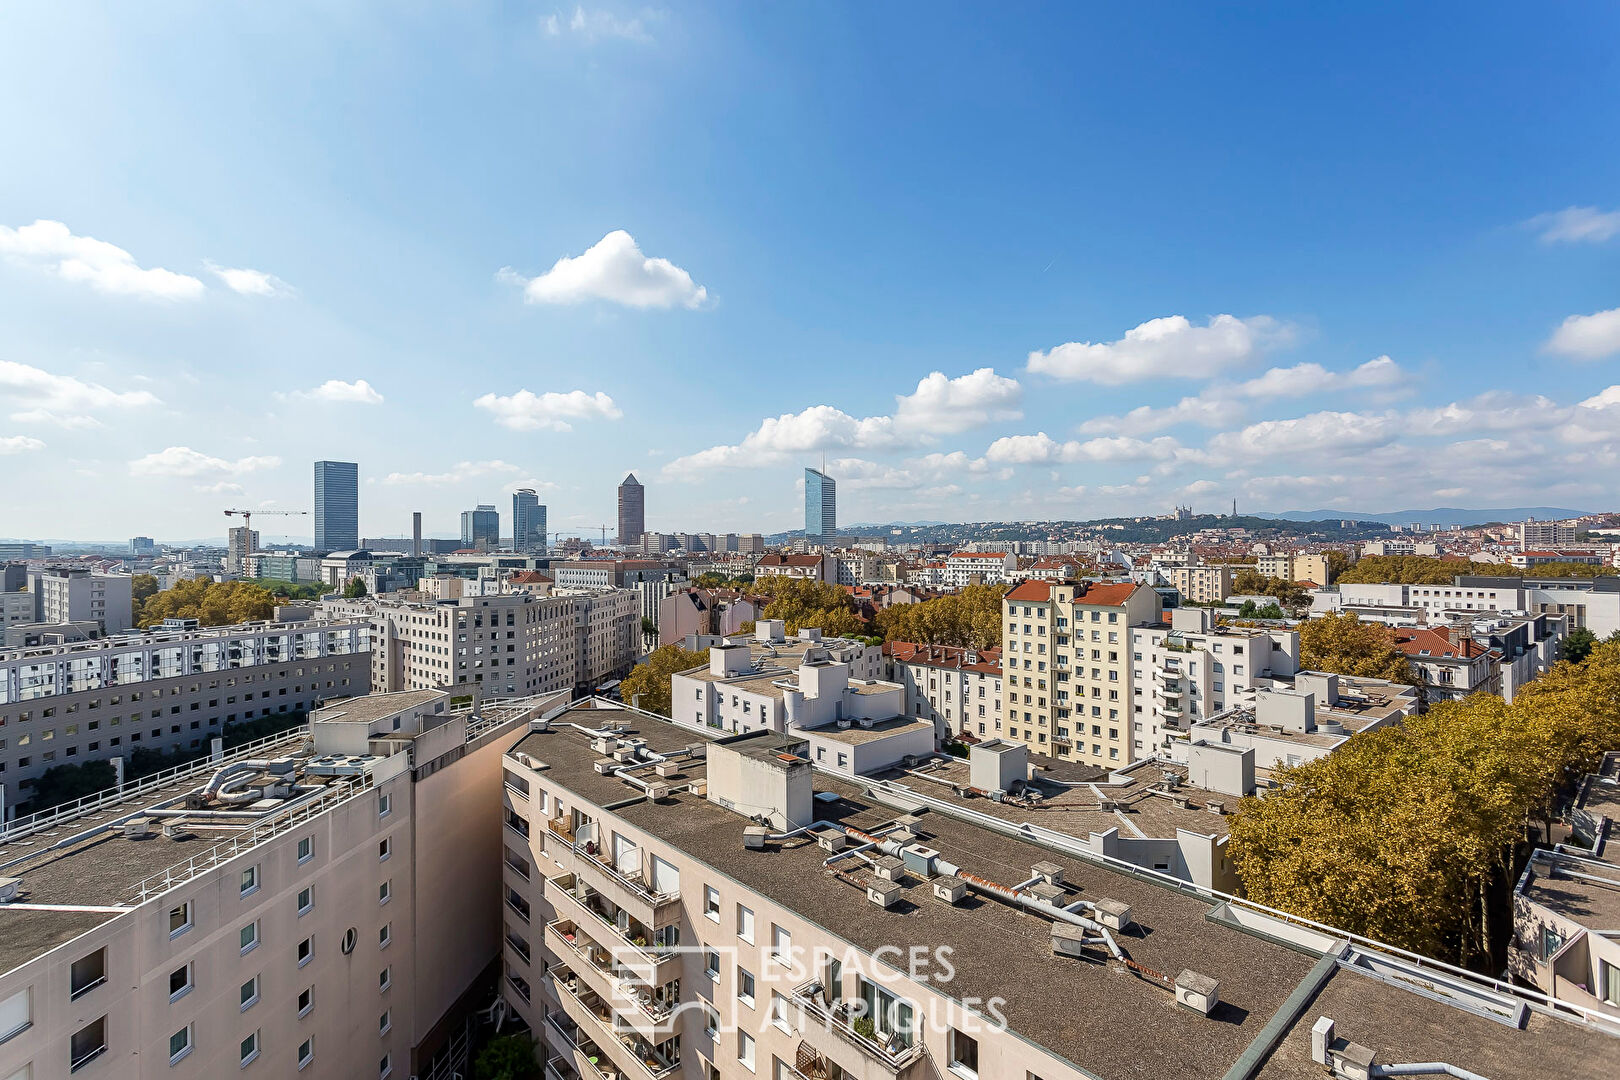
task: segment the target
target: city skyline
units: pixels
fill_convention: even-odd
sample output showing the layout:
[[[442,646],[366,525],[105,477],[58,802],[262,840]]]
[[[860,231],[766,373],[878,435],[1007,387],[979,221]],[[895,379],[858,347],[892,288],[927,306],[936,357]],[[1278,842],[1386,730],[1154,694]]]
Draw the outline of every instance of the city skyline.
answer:
[[[454,535],[460,512],[531,487],[550,508],[550,530],[589,536],[614,519],[613,481],[632,470],[651,487],[653,527],[783,532],[803,520],[799,470],[825,453],[850,521],[1083,519],[1195,506],[1263,511],[1404,506],[1614,505],[1620,429],[1617,143],[1591,136],[1619,79],[1600,49],[1619,16],[1606,9],[1554,11],[1528,25],[1475,8],[1412,11],[1395,35],[1375,13],[1321,12],[1294,22],[1246,23],[1187,6],[1141,20],[1120,12],[1025,10],[998,23],[992,52],[974,26],[929,23],[923,47],[880,58],[876,43],[917,33],[920,9],[865,11],[581,9],[581,20],[482,5],[454,14],[360,6],[313,39],[295,14],[193,8],[193,14],[13,7],[0,24],[32,47],[0,74],[0,123],[27,153],[0,181],[0,468],[27,470],[0,532],[30,537],[217,536],[224,507],[309,510],[308,460],[360,461],[360,533],[403,533],[416,509],[430,535]],[[320,69],[320,100],[365,100],[367,137],[352,140],[353,115],[282,90]],[[44,111],[28,102],[63,69],[78,73]],[[54,493],[97,479],[97,500],[59,500]],[[1096,45],[1086,66],[1064,63],[1078,40]],[[713,142],[715,119],[750,138]]]

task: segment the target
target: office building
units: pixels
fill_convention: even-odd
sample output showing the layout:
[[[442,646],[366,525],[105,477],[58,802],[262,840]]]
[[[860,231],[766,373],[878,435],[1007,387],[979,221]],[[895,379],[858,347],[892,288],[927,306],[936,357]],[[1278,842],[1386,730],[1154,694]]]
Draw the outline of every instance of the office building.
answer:
[[[1029,580],[1013,588],[1003,600],[1003,656],[1006,738],[1023,743],[1038,753],[1093,765],[1115,767],[1134,760],[1130,707],[1133,698],[1130,629],[1159,622],[1161,603],[1158,594],[1148,586],[1131,583],[1052,582]]]
[[[1164,776],[1103,780],[1106,792],[1038,783],[1070,803],[1097,802],[1118,793],[1132,811],[1088,811],[1114,824],[1085,831],[1087,810],[1037,814],[1018,804],[1031,762],[1027,748],[995,740],[975,748],[950,782],[922,783],[906,769],[855,778],[821,765],[807,732],[700,733],[611,703],[588,700],[532,726],[506,752],[502,994],[540,1040],[537,1052],[551,1076],[801,1080],[980,1078],[987,1080],[1124,1080],[1135,1077],[1368,1078],[1413,1061],[1447,1063],[1453,1076],[1600,1078],[1610,1072],[1620,1042],[1602,1020],[1553,1007],[1495,980],[1419,966],[1377,944],[1289,921],[1173,870],[1178,842],[1128,836],[1119,821],[1217,814],[1179,807],[1207,793]],[[1152,860],[1151,849],[1167,869],[1149,869],[1118,853]],[[1179,831],[1194,850],[1196,823]]]
[[[547,507],[539,502],[536,492],[529,488],[520,488],[513,495],[513,550],[520,553],[544,553],[547,549]]]
[[[47,558],[52,555],[52,548],[48,545],[39,544],[30,542],[0,542],[0,562],[7,560],[27,560]]]
[[[8,808],[28,799],[32,780],[54,765],[126,756],[136,749],[197,751],[235,722],[312,709],[323,700],[365,693],[370,689],[369,624],[351,619],[147,631],[74,644],[0,650],[0,783]]]
[[[836,535],[836,481],[817,469],[806,468],[804,474],[805,536],[807,540],[829,541]]]
[[[287,736],[210,761],[91,810],[14,823],[0,837],[0,877],[10,892],[0,903],[0,1067],[9,1080],[264,1077],[392,1078],[469,1076],[462,1035],[467,1016],[488,1005],[485,979],[500,957],[501,754],[532,718],[563,699],[453,709],[444,691],[356,698],[326,710]]]
[[[500,525],[498,512],[493,505],[480,504],[475,509],[461,512],[461,544],[463,549],[484,551],[500,549]]]
[[[130,544],[132,555],[138,558],[152,556],[157,554],[157,548],[153,539],[145,536],[138,536],[131,539]]]
[[[225,565],[227,572],[237,574],[244,574],[248,566],[248,557],[258,550],[259,542],[259,532],[243,526],[229,528],[227,540],[227,555]]]
[[[80,568],[50,567],[30,574],[32,590],[37,596],[36,606],[38,621],[49,624],[96,622],[107,634],[118,634],[133,627],[132,575],[112,574]]]
[[[618,487],[618,545],[626,547],[637,543],[645,532],[645,489],[631,472]]]
[[[320,551],[352,550],[359,547],[358,508],[358,463],[333,461],[317,461],[314,465],[314,547]]]

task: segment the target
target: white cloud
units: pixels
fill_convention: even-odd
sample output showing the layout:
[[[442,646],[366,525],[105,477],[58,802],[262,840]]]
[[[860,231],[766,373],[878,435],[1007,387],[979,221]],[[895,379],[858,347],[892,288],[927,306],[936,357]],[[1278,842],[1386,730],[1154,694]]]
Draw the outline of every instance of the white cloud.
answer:
[[[1107,463],[1142,460],[1163,460],[1175,457],[1182,448],[1176,440],[1166,436],[1147,441],[1126,436],[1100,437],[1084,441],[1072,440],[1059,443],[1042,431],[1032,435],[1005,436],[992,442],[985,454],[986,461],[997,464],[1051,464],[1080,462]]]
[[[231,290],[242,295],[268,297],[291,295],[294,291],[286,282],[266,272],[248,268],[235,268],[223,267],[208,261],[207,268]]]
[[[84,283],[102,292],[156,300],[198,299],[206,290],[198,278],[164,269],[140,267],[130,253],[110,243],[89,237],[74,235],[64,223],[37,219],[33,224],[15,228],[0,225],[0,254],[16,263],[36,267],[70,281]]]
[[[1403,424],[1406,434],[1439,436],[1480,431],[1554,430],[1570,418],[1570,409],[1544,396],[1525,397],[1504,391],[1489,391],[1465,402],[1453,402],[1439,407],[1411,409],[1407,412]]]
[[[582,6],[577,6],[571,16],[560,12],[545,16],[540,23],[547,36],[560,37],[566,32],[590,40],[601,38],[619,38],[648,44],[653,40],[646,27],[646,19],[656,13],[648,12],[636,16],[624,17],[602,9],[587,10]]]
[[[506,481],[501,488],[502,492],[509,495],[520,489],[532,489],[537,495],[560,490],[560,485],[551,481],[545,481],[533,478]]]
[[[666,259],[645,257],[632,236],[624,230],[614,230],[578,257],[560,257],[549,271],[529,279],[508,268],[501,269],[496,279],[522,286],[527,303],[575,304],[590,300],[603,300],[635,308],[701,307],[709,297],[706,288],[694,283],[689,273]]]
[[[482,461],[463,461],[454,465],[446,472],[432,474],[423,472],[405,473],[398,472],[390,473],[382,479],[381,483],[392,486],[409,485],[445,486],[485,477],[518,473],[522,471],[519,466],[497,459]],[[524,484],[514,486],[530,486]]]
[[[1388,356],[1384,355],[1368,361],[1348,372],[1331,372],[1314,363],[1303,363],[1286,368],[1271,368],[1261,376],[1238,385],[1237,392],[1248,398],[1296,397],[1331,391],[1358,389],[1390,388],[1402,384],[1407,377],[1399,365]]]
[[[1212,390],[1202,395],[1185,397],[1173,405],[1164,407],[1140,406],[1121,416],[1094,417],[1080,425],[1081,432],[1115,432],[1127,434],[1148,434],[1183,423],[1193,423],[1206,427],[1217,428],[1240,422],[1244,413],[1244,406],[1225,392]]]
[[[245,494],[246,489],[243,485],[230,481],[220,481],[212,484],[195,485],[194,490],[200,493],[209,494]]]
[[[363,378],[350,382],[333,379],[309,390],[276,395],[285,399],[306,400],[338,404],[361,404],[372,405],[384,403],[384,397]]]
[[[233,461],[205,454],[183,446],[171,446],[161,451],[150,454],[129,463],[131,475],[157,477],[193,477],[234,475],[276,467],[280,464],[280,458],[272,456],[250,456]]]
[[[1131,329],[1118,341],[1103,343],[1066,343],[1045,352],[1030,352],[1027,369],[1069,381],[1089,381],[1112,386],[1153,378],[1206,378],[1250,361],[1266,348],[1284,344],[1294,336],[1291,328],[1266,315],[1243,319],[1222,313],[1200,328],[1181,315],[1153,319]]]
[[[818,405],[799,412],[766,419],[739,444],[718,446],[679,458],[664,467],[665,472],[673,475],[688,474],[712,468],[761,466],[780,463],[792,456],[837,449],[873,449],[890,448],[898,444],[893,418],[885,416],[862,419],[854,417],[832,406]]]
[[[1598,360],[1620,351],[1620,307],[1586,315],[1574,315],[1567,317],[1544,346],[1545,351],[1568,356],[1581,360]]]
[[[920,484],[920,478],[906,469],[856,458],[841,458],[831,462],[830,469],[842,489],[848,490],[863,489],[891,489],[904,490],[917,488]]]
[[[1327,455],[1342,455],[1344,451],[1380,445],[1392,441],[1400,432],[1400,422],[1395,415],[1324,411],[1297,418],[1261,421],[1234,432],[1224,432],[1211,439],[1208,448],[1219,460],[1244,461],[1274,455],[1295,455],[1317,452]]]
[[[606,419],[615,421],[624,415],[608,394],[599,391],[593,394],[578,389],[564,393],[550,391],[537,395],[524,388],[511,395],[485,394],[473,401],[473,406],[494,413],[496,423],[514,430],[546,430],[565,432],[572,430],[570,420]]]
[[[985,367],[953,379],[936,370],[920,380],[914,394],[897,397],[894,419],[898,426],[923,433],[957,433],[992,422],[1022,419],[1022,389],[1015,379],[997,375],[993,368]]]
[[[52,423],[65,427],[78,428],[99,426],[97,411],[136,408],[160,404],[159,399],[148,390],[116,391],[100,384],[87,382],[71,376],[55,374],[22,363],[0,360],[0,400],[15,410],[9,414],[13,420],[28,423]]]
[[[43,441],[33,437],[24,435],[15,435],[13,436],[0,436],[0,455],[9,455],[45,449],[46,445]]]
[[[1620,234],[1620,210],[1604,212],[1594,207],[1572,207],[1555,212],[1542,214],[1530,219],[1526,224],[1540,232],[1540,238],[1544,243],[1575,242],[1602,243]]]
[[[1612,385],[1595,395],[1579,402],[1580,407],[1592,409],[1603,409],[1620,407],[1620,385]]]

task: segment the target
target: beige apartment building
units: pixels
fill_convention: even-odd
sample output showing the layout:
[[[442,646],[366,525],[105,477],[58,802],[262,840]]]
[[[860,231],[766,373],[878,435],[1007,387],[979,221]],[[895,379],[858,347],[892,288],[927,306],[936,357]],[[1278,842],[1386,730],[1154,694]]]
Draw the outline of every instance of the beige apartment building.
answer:
[[[1184,602],[1201,604],[1222,603],[1231,593],[1234,574],[1232,566],[1226,565],[1211,566],[1185,566],[1170,568],[1169,573],[1170,581],[1180,594]]]
[[[371,685],[370,628],[365,621],[339,618],[290,623],[259,623],[204,629],[154,630],[71,644],[0,650],[0,817],[9,816],[29,798],[34,779],[52,766],[126,757],[135,750],[203,751],[233,723],[312,709],[328,699],[367,694]]]
[[[1132,731],[1133,667],[1130,656],[1132,628],[1159,622],[1160,598],[1152,588],[1131,583],[1050,582],[1029,580],[1012,589],[1003,601],[1003,668],[1005,737],[1058,759],[1108,767],[1128,764],[1134,759]]]
[[[1310,582],[1325,588],[1329,583],[1329,571],[1326,553],[1306,553],[1288,554],[1258,555],[1256,569],[1261,575],[1293,582]]]
[[[1379,1076],[1370,1067],[1434,1061],[1498,1080],[1607,1077],[1620,1044],[1604,1020],[1566,1011],[1458,969],[1413,965],[1371,943],[1351,944],[1328,928],[1279,919],[1234,897],[1118,861],[1056,830],[985,814],[966,800],[898,789],[884,779],[838,777],[812,763],[805,740],[764,730],[710,739],[611,702],[587,700],[532,725],[506,753],[503,994],[534,1035],[547,1080],[1122,1080],[1145,1076],[1303,1080]],[[1011,755],[986,754],[975,786],[1018,794],[1019,780],[998,767]]]
[[[412,691],[345,701],[257,757],[235,755],[32,829],[18,827],[0,836],[0,1075],[28,1080],[162,1078],[209,1080],[233,1075],[379,1080],[431,1074],[431,1052],[454,1048],[458,1010],[489,1001],[468,996],[499,952],[500,764],[502,749],[529,719],[567,698],[503,704],[477,712],[451,709],[444,691]]]

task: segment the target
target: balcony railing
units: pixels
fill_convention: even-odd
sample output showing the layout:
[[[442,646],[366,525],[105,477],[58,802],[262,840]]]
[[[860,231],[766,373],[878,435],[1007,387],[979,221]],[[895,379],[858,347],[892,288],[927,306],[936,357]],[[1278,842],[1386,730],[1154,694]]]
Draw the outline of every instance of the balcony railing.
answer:
[[[829,1004],[822,1001],[821,994],[822,984],[818,981],[812,981],[793,990],[792,999],[817,1025],[830,1031],[842,1041],[857,1048],[866,1056],[897,1072],[919,1058],[923,1051],[922,1045],[916,1041],[908,1045],[881,1042],[855,1032],[848,1002],[836,1001]]]
[[[549,974],[554,990],[566,1008],[569,1001],[575,1002],[594,1023],[603,1035],[613,1041],[623,1052],[623,1058],[634,1061],[637,1073],[647,1080],[662,1080],[678,1071],[680,1064],[678,1052],[673,1059],[666,1061],[632,1030],[623,1028],[610,1007],[599,995],[580,984],[578,975],[566,965],[554,965]]]
[[[571,920],[559,919],[546,926],[549,944],[553,952],[562,957],[574,957],[568,962],[577,970],[593,971],[598,978],[597,985],[606,989],[606,997],[615,1004],[628,1004],[645,1018],[644,1026],[650,1028],[668,1019],[679,999],[672,1000],[662,986],[654,986],[646,982],[634,967],[623,964]],[[666,1036],[672,1032],[666,1031],[656,1033]]]

